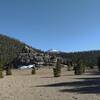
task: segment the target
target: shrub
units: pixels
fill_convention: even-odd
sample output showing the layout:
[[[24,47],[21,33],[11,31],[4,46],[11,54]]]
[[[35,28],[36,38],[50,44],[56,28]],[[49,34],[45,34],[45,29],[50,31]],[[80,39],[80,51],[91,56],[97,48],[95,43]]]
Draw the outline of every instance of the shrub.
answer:
[[[98,65],[97,63],[98,67],[98,71],[100,71],[100,57],[98,57]]]
[[[0,78],[3,78],[3,68],[1,63],[0,66]]]
[[[72,61],[69,61],[67,62],[68,68],[67,70],[70,71],[72,70],[72,65],[73,67]]]
[[[9,65],[6,69],[6,75],[12,75],[11,66]]]
[[[73,73],[76,75],[80,75],[85,72],[85,67],[81,60],[78,60],[78,61],[74,68],[75,72]]]
[[[34,67],[32,67],[32,75],[36,74],[36,68]]]
[[[54,67],[53,69],[54,77],[60,77],[61,73],[61,69],[60,60],[58,59],[56,63],[55,69]]]

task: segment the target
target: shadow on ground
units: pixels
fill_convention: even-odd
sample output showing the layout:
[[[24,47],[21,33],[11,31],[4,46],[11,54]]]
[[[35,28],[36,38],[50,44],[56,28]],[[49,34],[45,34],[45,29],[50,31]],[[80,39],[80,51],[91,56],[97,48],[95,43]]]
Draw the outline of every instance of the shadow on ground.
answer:
[[[82,81],[72,82],[68,83],[71,84],[68,86],[73,86],[73,88],[69,89],[65,88],[67,89],[63,89],[59,91],[62,92],[74,92],[88,94],[100,94],[100,77],[95,77],[91,78],[76,78]]]
[[[87,75],[100,75],[100,72],[97,70],[90,70],[92,71],[87,71]]]
[[[48,76],[44,77],[39,77],[42,78],[53,78],[53,76],[50,77]]]
[[[75,80],[77,81],[69,82],[55,83],[55,84],[41,85],[35,87],[63,87],[64,89],[59,88],[61,89],[58,91],[63,92],[72,92],[81,93],[88,94],[86,93],[90,94],[88,93],[95,94],[100,94],[100,77],[93,77],[89,78],[76,78],[80,80],[79,81]]]

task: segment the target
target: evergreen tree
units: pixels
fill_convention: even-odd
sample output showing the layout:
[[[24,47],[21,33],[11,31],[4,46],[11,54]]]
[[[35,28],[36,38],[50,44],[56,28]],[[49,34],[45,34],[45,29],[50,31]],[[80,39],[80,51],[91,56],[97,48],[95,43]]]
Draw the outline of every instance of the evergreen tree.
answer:
[[[72,66],[72,61],[68,61],[68,65],[67,63],[68,67],[68,71],[71,71],[73,64]]]
[[[98,65],[97,63],[98,67],[98,71],[100,71],[100,57],[98,57]]]
[[[1,62],[0,65],[0,78],[3,78],[3,66]]]
[[[61,64],[59,59],[57,59],[56,65],[54,69],[53,67],[54,77],[60,77],[61,73]]]
[[[79,60],[79,58],[75,66],[74,70],[75,70],[74,74],[76,75],[80,75],[84,72],[85,72],[84,66],[83,65],[82,60]]]
[[[9,65],[6,69],[6,75],[12,75],[12,70],[11,72],[12,66],[10,64]]]
[[[34,67],[32,67],[32,75],[36,74],[36,68]]]

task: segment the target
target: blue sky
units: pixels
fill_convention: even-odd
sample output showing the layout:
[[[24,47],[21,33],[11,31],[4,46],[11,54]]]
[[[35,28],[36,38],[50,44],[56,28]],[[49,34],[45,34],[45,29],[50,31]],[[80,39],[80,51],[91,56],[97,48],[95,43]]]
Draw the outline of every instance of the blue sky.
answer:
[[[75,51],[94,50],[100,50],[100,4],[100,0],[0,0],[0,33],[13,37],[22,41],[32,46],[43,50],[54,49],[55,49],[68,52]]]

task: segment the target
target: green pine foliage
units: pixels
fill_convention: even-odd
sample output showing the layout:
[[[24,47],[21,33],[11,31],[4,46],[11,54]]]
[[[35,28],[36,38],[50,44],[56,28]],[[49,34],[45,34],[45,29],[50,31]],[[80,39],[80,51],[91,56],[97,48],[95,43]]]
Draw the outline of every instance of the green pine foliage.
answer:
[[[20,42],[20,41],[13,39],[4,35],[0,35],[0,50],[1,58],[1,62],[4,66],[5,65],[13,61],[13,59],[15,59],[16,58],[18,53],[23,51],[22,50],[22,49],[25,45],[25,44]]]
[[[80,75],[84,73],[85,71],[85,67],[82,61],[80,60],[78,60],[75,66],[74,71],[75,76],[76,75]]]
[[[56,56],[61,57],[64,59],[66,60],[64,61],[68,60],[74,61],[73,62],[74,65],[77,61],[77,59],[81,59],[84,63],[86,66],[86,67],[90,67],[90,68],[94,66],[97,66],[98,59],[97,61],[98,56],[100,56],[100,50],[94,50],[92,51],[88,51],[76,52],[64,53],[66,52],[55,53]],[[64,63],[66,62],[62,62]]]
[[[72,61],[68,61],[67,63],[68,69],[68,71],[71,71],[73,66]]]
[[[0,78],[3,78],[3,67],[1,63],[0,64]]]
[[[34,66],[32,69],[32,75],[36,74],[36,68]]]
[[[61,64],[59,58],[56,63],[55,69],[54,67],[53,69],[54,77],[60,77],[61,73]]]
[[[0,34],[0,50],[1,62],[3,65],[4,66],[5,66],[14,61],[17,57],[19,53],[26,53],[27,52],[25,48],[25,46],[27,46],[31,48],[35,51],[38,52],[43,52],[41,50],[33,48],[29,46],[24,43],[23,43],[18,40],[11,38],[7,36],[3,35]]]
[[[10,64],[6,69],[6,75],[12,75],[12,66]]]
[[[98,66],[98,71],[100,71],[100,57],[98,57],[98,64],[97,62]]]

